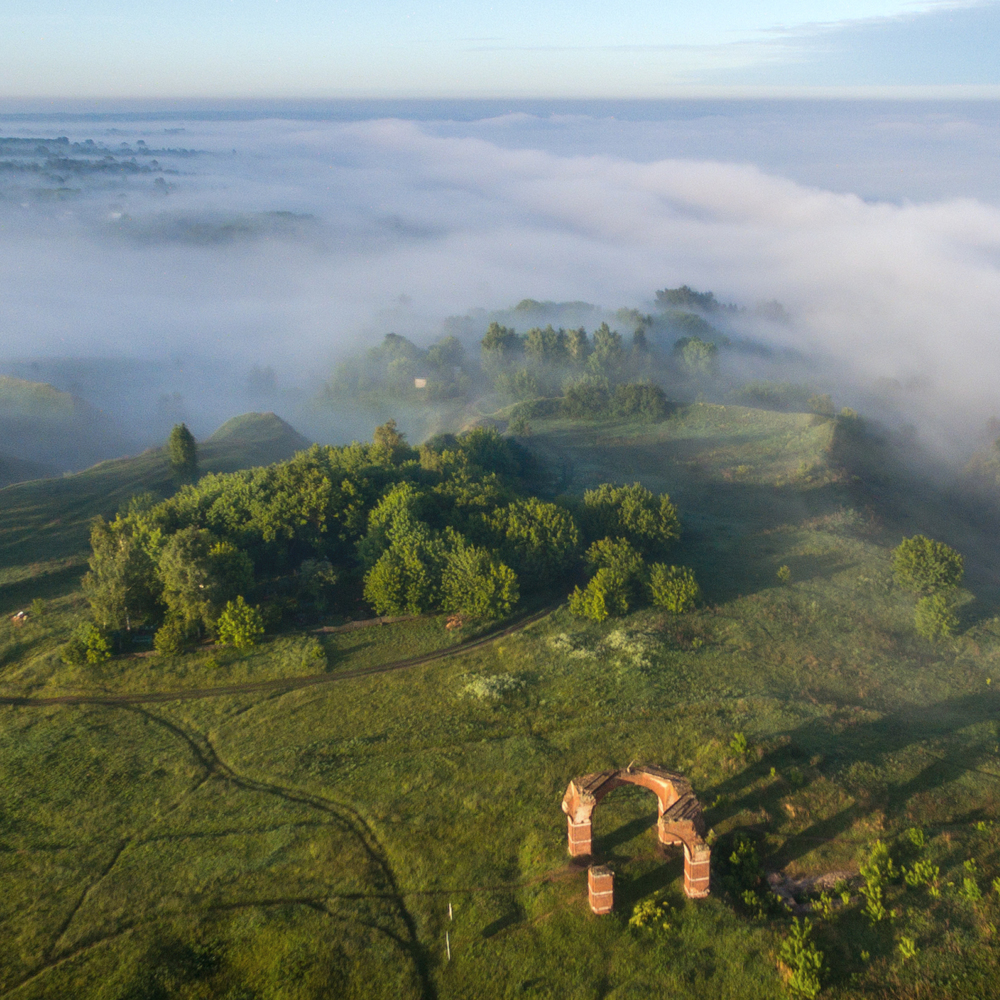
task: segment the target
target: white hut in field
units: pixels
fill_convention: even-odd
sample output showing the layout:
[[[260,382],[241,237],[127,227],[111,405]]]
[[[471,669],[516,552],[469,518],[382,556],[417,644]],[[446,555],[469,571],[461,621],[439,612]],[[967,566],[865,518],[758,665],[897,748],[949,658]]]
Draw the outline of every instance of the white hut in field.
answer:
[[[426,388],[427,384],[427,377],[414,377],[414,387],[418,389],[422,389]]]

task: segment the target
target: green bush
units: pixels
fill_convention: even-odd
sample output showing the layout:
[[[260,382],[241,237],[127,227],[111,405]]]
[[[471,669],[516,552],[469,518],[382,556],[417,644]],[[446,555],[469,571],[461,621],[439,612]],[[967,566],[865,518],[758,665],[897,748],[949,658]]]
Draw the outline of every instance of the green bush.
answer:
[[[789,935],[782,944],[779,956],[779,960],[790,973],[785,984],[793,996],[808,998],[812,1000],[819,994],[822,988],[822,978],[824,971],[824,955],[811,940],[812,924],[808,917],[801,922],[797,918],[793,918],[793,924]]]
[[[524,500],[518,500],[494,512],[486,521],[503,559],[510,565],[518,567],[518,577],[530,587],[551,585],[554,580],[564,575],[577,558],[580,544],[579,531],[570,513],[560,506],[532,497]]]
[[[220,541],[209,531],[192,526],[177,531],[164,545],[159,558],[158,567],[163,586],[163,598],[171,615],[181,618],[189,628],[212,627],[226,601],[249,589],[253,582],[253,566],[248,555],[229,541]]]
[[[871,848],[866,859],[860,866],[860,873],[865,881],[860,893],[866,899],[865,913],[872,924],[888,919],[889,913],[885,905],[884,893],[886,887],[898,874],[887,845],[879,839]]]
[[[323,559],[306,559],[300,565],[298,577],[298,589],[301,596],[307,599],[311,599],[314,605],[321,610],[326,607],[328,595],[332,592],[338,581],[338,576],[329,560]]]
[[[653,605],[678,614],[692,610],[701,599],[701,591],[692,570],[686,567],[670,566],[660,563],[656,563],[649,567],[649,588]]]
[[[517,603],[519,596],[517,576],[507,565],[493,558],[486,549],[460,543],[448,556],[442,575],[443,609],[489,619],[501,618],[509,614]]]
[[[630,588],[626,579],[610,568],[599,568],[583,590],[577,586],[569,598],[569,609],[572,614],[598,622],[605,620],[610,615],[623,615],[628,613],[630,605]]]
[[[755,893],[763,885],[764,871],[756,846],[748,835],[741,833],[736,833],[733,843],[733,849],[723,867],[722,883],[733,896],[740,898],[747,892]]]
[[[897,583],[904,588],[920,594],[929,594],[945,589],[956,587],[961,581],[964,570],[964,560],[962,555],[947,545],[919,534],[902,541],[893,553],[893,568]]]
[[[584,589],[575,588],[569,599],[570,613],[596,621],[603,621],[610,615],[617,616],[626,614],[636,604],[646,578],[646,567],[641,555],[625,538],[605,538],[592,544],[586,554],[586,563],[593,576]]]
[[[191,637],[192,630],[181,615],[169,614],[165,622],[155,634],[153,642],[155,651],[162,655],[178,655],[183,652],[185,645]]]
[[[662,420],[668,412],[668,402],[663,390],[658,386],[648,383],[629,383],[618,385],[613,391],[610,402],[610,415],[621,418],[637,418],[646,422],[654,422]]]
[[[253,647],[265,631],[262,617],[259,608],[248,605],[242,596],[238,596],[234,601],[228,601],[219,618],[217,624],[218,639],[221,644],[243,649]]]
[[[423,614],[437,606],[440,599],[441,577],[446,554],[443,542],[424,525],[418,524],[411,534],[394,542],[391,548],[385,551],[365,577],[364,586],[364,597],[380,615]]]
[[[64,646],[62,652],[62,661],[69,665],[81,665],[86,664],[95,665],[110,659],[112,654],[112,646],[106,635],[93,623],[87,622],[78,627],[71,638]]]
[[[717,362],[718,348],[715,343],[704,341],[694,334],[694,336],[681,338],[675,345],[675,353],[679,355],[684,370],[691,376],[707,377],[715,373]]]
[[[563,409],[567,416],[577,419],[595,419],[605,415],[609,406],[609,391],[607,379],[600,376],[587,376],[569,383],[565,388],[565,397],[563,401]]]
[[[666,901],[653,897],[642,900],[636,904],[628,923],[630,929],[656,933],[667,932],[672,928],[669,920],[671,913],[670,908]]]
[[[958,620],[947,594],[939,592],[920,598],[916,605],[914,616],[915,627],[919,635],[930,641],[953,635],[958,625]]]

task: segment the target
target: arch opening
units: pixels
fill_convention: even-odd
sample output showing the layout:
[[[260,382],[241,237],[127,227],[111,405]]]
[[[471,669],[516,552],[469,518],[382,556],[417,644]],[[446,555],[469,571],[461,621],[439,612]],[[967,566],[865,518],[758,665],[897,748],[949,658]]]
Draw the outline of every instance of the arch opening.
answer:
[[[571,780],[562,802],[562,808],[567,817],[568,853],[575,858],[593,855],[593,814],[599,803],[613,790],[626,784],[638,785],[656,794],[658,805],[657,836],[663,846],[682,846],[684,855],[684,891],[690,898],[701,898],[709,894],[711,848],[703,840],[705,830],[701,807],[688,781],[683,775],[655,765],[631,766],[627,768],[585,775]]]

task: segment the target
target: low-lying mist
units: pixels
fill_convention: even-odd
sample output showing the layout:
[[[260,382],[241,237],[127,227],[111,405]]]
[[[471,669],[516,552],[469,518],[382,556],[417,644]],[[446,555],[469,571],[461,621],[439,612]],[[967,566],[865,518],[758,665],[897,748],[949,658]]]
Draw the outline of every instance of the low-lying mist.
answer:
[[[455,330],[473,352],[491,320],[523,299],[579,303],[579,322],[592,329],[624,307],[654,313],[656,289],[687,284],[742,307],[718,319],[728,337],[770,347],[772,352],[731,352],[722,359],[731,378],[797,380],[890,423],[914,423],[926,443],[954,452],[998,410],[996,324],[1000,309],[1000,209],[985,201],[961,196],[873,201],[791,180],[776,168],[772,135],[765,170],[725,149],[726,161],[685,157],[684,143],[663,141],[661,156],[614,154],[615,119],[588,121],[599,155],[580,152],[579,121],[539,129],[539,116],[515,115],[487,122],[261,120],[164,122],[124,116],[60,122],[51,118],[5,122],[0,150],[0,372],[54,385],[107,412],[137,447],[158,442],[174,421],[184,419],[202,436],[237,411],[272,409],[318,440],[341,441],[367,434],[371,421],[351,407],[318,408],[315,400],[341,360],[394,332],[425,345]],[[791,127],[785,138],[791,170],[796,147]],[[642,123],[628,122],[631,146]],[[892,179],[887,165],[879,190]]]

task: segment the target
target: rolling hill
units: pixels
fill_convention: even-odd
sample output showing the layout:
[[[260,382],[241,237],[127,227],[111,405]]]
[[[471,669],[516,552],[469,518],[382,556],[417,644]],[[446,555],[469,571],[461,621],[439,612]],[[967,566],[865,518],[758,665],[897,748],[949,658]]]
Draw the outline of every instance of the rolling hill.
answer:
[[[522,442],[548,465],[570,500],[608,478],[671,491],[684,531],[670,559],[697,569],[705,604],[682,615],[648,607],[597,624],[571,616],[559,591],[544,616],[524,620],[486,642],[463,644],[439,615],[348,631],[284,630],[249,650],[201,647],[179,656],[126,656],[70,668],[58,650],[86,609],[77,585],[87,519],[139,490],[168,488],[161,453],[105,463],[74,477],[0,489],[0,601],[7,610],[41,597],[38,616],[0,631],[0,764],[3,781],[0,922],[9,945],[0,955],[0,996],[253,1000],[657,997],[767,999],[791,995],[793,915],[770,888],[782,886],[798,920],[808,913],[824,997],[981,998],[996,995],[995,929],[1000,919],[1000,705],[993,682],[1000,672],[1000,620],[989,576],[997,525],[971,520],[949,494],[907,472],[871,437],[835,418],[697,403],[656,424],[538,419]],[[615,871],[615,913],[599,918],[587,909],[587,867],[568,858],[560,800],[570,778],[635,762],[660,764],[687,774],[705,810],[713,867],[712,896],[698,901],[683,896],[681,852],[656,843],[656,799],[631,785],[607,797],[594,816],[595,855]],[[952,540],[980,570],[955,598],[962,623],[953,636],[930,641],[914,632],[914,597],[893,582],[892,547],[916,530]],[[205,470],[299,444],[292,430],[267,414],[230,422],[201,447]],[[847,461],[844,434],[882,470],[867,480]]]

